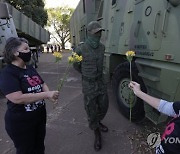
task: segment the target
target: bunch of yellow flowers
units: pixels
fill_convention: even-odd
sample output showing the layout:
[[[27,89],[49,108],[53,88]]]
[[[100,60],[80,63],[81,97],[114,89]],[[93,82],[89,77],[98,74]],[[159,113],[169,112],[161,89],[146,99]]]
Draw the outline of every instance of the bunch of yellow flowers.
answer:
[[[68,62],[69,62],[63,75],[63,78],[61,79],[59,79],[58,83],[58,87],[57,88],[59,92],[63,86],[64,82],[66,79],[68,75],[70,67],[70,65],[76,62],[81,62],[82,60],[82,56],[79,56],[77,53],[73,52],[72,52],[71,56],[68,57]],[[56,62],[60,61],[62,58],[62,54],[58,52],[54,52],[53,55],[56,59]]]
[[[56,51],[56,52],[53,53],[53,55],[56,59],[56,62],[60,61],[62,58],[62,54],[61,53]]]
[[[81,62],[82,60],[82,56],[79,56],[77,53],[73,52],[72,51],[72,55],[68,57],[68,62],[71,64],[77,62]]]

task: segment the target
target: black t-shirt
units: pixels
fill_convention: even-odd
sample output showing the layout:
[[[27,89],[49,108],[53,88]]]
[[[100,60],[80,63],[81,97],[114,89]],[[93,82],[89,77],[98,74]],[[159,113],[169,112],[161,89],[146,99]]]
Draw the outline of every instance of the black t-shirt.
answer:
[[[180,154],[180,102],[174,102],[173,104],[173,108],[175,112],[177,115],[177,117],[172,119],[168,124],[166,127],[166,128],[161,138],[161,143],[156,149],[156,154]]]
[[[9,64],[4,68],[0,74],[0,89],[4,95],[19,91],[22,91],[23,94],[28,93],[38,93],[43,91],[42,86],[44,82],[35,69],[31,66],[27,66],[27,68],[25,69],[18,67],[12,64]],[[8,110],[16,112],[19,111],[33,111],[40,107],[44,106],[45,104],[44,100],[42,100],[29,104],[25,105],[23,104],[16,104],[8,100],[7,104],[8,108]]]

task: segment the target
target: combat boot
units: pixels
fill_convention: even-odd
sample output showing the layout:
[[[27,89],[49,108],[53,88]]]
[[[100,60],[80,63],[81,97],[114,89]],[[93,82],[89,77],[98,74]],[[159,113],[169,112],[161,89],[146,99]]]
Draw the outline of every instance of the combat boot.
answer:
[[[94,130],[95,137],[94,148],[97,152],[98,151],[101,149],[101,133],[98,127],[96,130]]]
[[[100,131],[104,132],[108,132],[108,127],[104,125],[100,122],[99,121],[99,125]]]

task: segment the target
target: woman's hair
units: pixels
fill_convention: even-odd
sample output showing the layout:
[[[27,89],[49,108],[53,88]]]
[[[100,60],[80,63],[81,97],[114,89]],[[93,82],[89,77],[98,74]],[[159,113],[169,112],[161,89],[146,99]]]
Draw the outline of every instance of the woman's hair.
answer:
[[[5,62],[9,64],[16,59],[15,55],[13,54],[18,51],[19,45],[20,47],[22,43],[28,43],[28,42],[25,38],[13,37],[9,37],[11,38],[7,39],[4,51],[3,55],[4,53],[4,58]]]

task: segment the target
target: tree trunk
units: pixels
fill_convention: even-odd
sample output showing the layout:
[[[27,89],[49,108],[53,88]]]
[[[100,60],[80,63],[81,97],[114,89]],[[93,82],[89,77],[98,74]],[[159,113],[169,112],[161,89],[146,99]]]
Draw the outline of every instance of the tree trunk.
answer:
[[[61,40],[62,43],[61,44],[62,49],[65,49],[65,44],[64,40]]]
[[[63,42],[61,45],[62,49],[65,49],[65,44]]]

